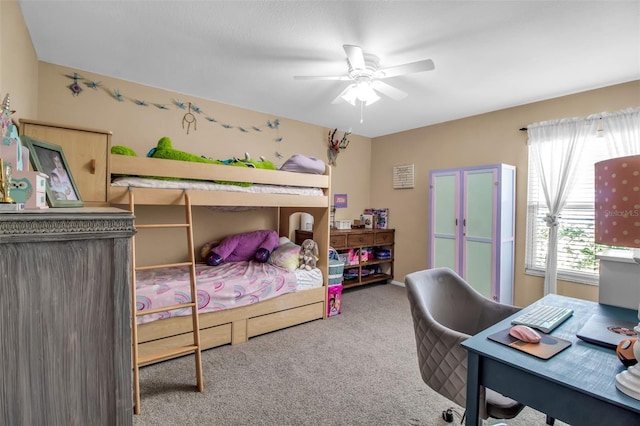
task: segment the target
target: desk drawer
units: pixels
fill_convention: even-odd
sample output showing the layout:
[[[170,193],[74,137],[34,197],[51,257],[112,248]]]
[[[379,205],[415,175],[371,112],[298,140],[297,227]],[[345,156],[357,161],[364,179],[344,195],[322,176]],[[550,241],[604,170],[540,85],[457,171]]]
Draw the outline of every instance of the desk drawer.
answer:
[[[349,235],[347,239],[347,245],[350,247],[355,247],[372,245],[374,241],[374,234],[356,234],[354,235]]]
[[[380,232],[376,233],[375,238],[375,243],[378,244],[390,244],[394,242],[394,233],[391,231],[387,232]]]

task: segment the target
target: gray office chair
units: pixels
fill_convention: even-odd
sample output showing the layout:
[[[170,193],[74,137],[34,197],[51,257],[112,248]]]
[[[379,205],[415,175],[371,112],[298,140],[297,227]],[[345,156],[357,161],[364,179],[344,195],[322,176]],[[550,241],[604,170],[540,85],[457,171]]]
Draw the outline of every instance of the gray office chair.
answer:
[[[407,274],[405,281],[413,319],[420,373],[424,382],[435,391],[464,408],[466,401],[467,351],[459,345],[464,340],[518,311],[520,308],[495,302],[483,296],[452,270],[448,268],[436,268]],[[490,389],[480,388],[480,417],[484,419],[490,417],[498,419],[509,419],[517,416],[525,406]],[[554,419],[547,416],[547,425],[553,425]]]

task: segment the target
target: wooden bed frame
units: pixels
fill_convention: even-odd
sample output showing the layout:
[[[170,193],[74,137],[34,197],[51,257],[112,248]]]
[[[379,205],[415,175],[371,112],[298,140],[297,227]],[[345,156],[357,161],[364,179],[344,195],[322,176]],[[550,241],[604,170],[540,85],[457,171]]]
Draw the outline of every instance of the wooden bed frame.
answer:
[[[218,191],[188,190],[191,205],[208,206],[241,206],[274,207],[278,209],[279,225],[278,233],[282,236],[288,236],[292,214],[302,212],[311,214],[314,219],[314,238],[321,254],[317,264],[323,275],[323,287],[287,294],[246,306],[199,315],[201,348],[205,349],[228,344],[242,343],[255,336],[317,319],[326,319],[330,204],[330,167],[321,175],[236,167],[220,165],[117,155],[110,155],[110,175],[158,176],[205,180],[229,181],[322,188],[322,196],[266,194]],[[193,342],[191,316],[164,319],[137,326],[140,356]],[[184,190],[176,189],[134,188],[136,205],[184,205]],[[129,204],[129,187],[109,186],[109,204],[114,205]]]

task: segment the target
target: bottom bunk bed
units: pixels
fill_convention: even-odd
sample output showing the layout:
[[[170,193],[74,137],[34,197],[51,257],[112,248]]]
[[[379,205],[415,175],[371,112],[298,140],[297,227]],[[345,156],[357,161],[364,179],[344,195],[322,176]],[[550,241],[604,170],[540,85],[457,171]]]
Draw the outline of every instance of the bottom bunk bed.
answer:
[[[325,313],[325,289],[322,272],[317,267],[309,270],[290,268],[293,261],[297,264],[298,246],[288,241],[275,250],[267,263],[252,261],[231,262],[212,267],[201,263],[196,264],[196,278],[201,350],[223,345],[242,343],[255,336],[324,317]],[[138,349],[140,357],[160,352],[173,347],[187,345],[193,340],[190,309],[166,311],[157,311],[161,308],[190,300],[190,269],[186,266],[138,271],[136,275],[136,309],[140,314],[137,319]],[[144,315],[144,310],[154,310],[150,315]]]

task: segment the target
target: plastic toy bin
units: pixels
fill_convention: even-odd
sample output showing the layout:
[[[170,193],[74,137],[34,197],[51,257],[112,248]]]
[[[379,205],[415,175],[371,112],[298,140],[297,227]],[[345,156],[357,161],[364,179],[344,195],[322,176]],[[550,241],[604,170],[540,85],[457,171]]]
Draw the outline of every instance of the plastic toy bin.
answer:
[[[343,278],[344,263],[339,260],[331,259],[329,260],[328,285],[330,286],[342,284]]]

